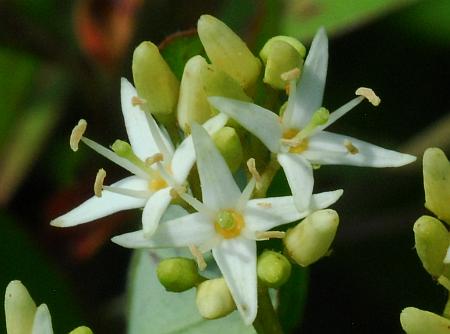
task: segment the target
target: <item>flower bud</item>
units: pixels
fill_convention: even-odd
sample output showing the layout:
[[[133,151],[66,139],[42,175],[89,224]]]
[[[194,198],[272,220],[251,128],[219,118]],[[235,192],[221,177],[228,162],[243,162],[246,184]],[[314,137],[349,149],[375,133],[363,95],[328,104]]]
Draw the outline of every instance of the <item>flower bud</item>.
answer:
[[[180,292],[188,290],[200,283],[203,279],[198,273],[197,265],[194,260],[180,257],[175,257],[162,260],[158,265],[156,272],[159,280],[166,290],[173,292]]]
[[[298,264],[305,267],[317,261],[327,253],[335,236],[339,221],[338,215],[336,211],[329,209],[317,211],[310,215],[292,229],[288,230],[283,241],[288,255]]]
[[[450,164],[443,151],[438,148],[428,148],[425,152],[423,158],[423,171],[425,195],[425,207],[431,211],[440,219],[450,224]]]
[[[143,109],[153,114],[158,118],[167,119],[169,114],[173,113],[177,104],[179,89],[179,85],[178,81],[165,61],[160,54],[157,46],[150,42],[142,42],[135,50],[133,56],[132,69],[135,86],[139,97],[145,100]]]
[[[296,68],[302,69],[303,63],[303,58],[306,51],[304,47],[300,42],[293,38],[291,38],[287,41],[282,37],[289,38],[285,36],[279,36],[269,39],[260,52],[260,56],[265,66],[265,71],[263,81],[275,89],[284,89],[288,83],[280,77],[282,74]],[[297,43],[288,43],[292,41],[297,41]]]
[[[257,81],[261,68],[261,63],[251,52],[243,41],[225,24],[213,16],[207,15],[202,15],[199,20],[197,27],[199,36],[206,52],[213,65],[222,70],[238,82],[245,89],[252,87]]]
[[[207,96],[220,96],[250,102],[252,101],[250,97],[246,95],[243,89],[236,80],[231,77],[226,73],[213,65],[208,65],[208,70],[204,79],[204,88]]]
[[[242,162],[243,158],[243,151],[241,143],[235,129],[231,127],[224,127],[215,133],[212,138],[216,146],[225,160],[232,173],[234,173],[238,169]]]
[[[281,254],[277,252],[265,250],[258,258],[257,267],[257,273],[258,277],[267,287],[274,288],[278,288],[282,286],[289,279],[291,271],[291,265],[287,258]]]
[[[416,221],[413,228],[415,237],[415,247],[418,255],[424,267],[433,277],[437,277],[442,274],[444,266],[443,260],[446,255],[450,240],[448,232],[445,226],[437,219],[433,217],[424,215]]]
[[[436,334],[448,334],[450,326],[450,320],[436,314],[426,311],[421,310],[413,307],[408,307],[403,310],[400,316],[401,325],[404,331],[408,334],[427,334],[431,333]]]
[[[23,284],[20,281],[16,280],[10,282],[6,288],[5,297],[5,313],[7,333],[12,334],[31,333],[33,327],[34,317],[37,309],[36,305]]]
[[[224,278],[215,279],[207,280],[198,285],[197,288],[196,302],[199,312],[203,318],[210,319],[215,319],[223,317],[227,315],[236,309],[236,306]]]
[[[69,334],[93,334],[92,330],[88,327],[84,326],[80,326],[71,331]]]

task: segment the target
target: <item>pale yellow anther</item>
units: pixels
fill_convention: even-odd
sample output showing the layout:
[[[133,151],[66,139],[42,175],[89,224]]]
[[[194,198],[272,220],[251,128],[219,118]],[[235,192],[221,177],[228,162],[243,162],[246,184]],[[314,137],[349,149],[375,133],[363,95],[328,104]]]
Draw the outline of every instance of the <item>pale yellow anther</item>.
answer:
[[[286,81],[290,81],[298,79],[299,75],[300,77],[300,73],[301,73],[299,68],[294,68],[291,70],[281,74],[280,76],[282,80]]]
[[[131,100],[131,104],[134,106],[138,106],[142,105],[146,103],[146,100],[141,98],[138,96],[133,96]]]
[[[261,202],[257,203],[257,205],[263,208],[271,208],[272,206],[272,204],[268,202]]]
[[[365,97],[372,105],[377,106],[380,104],[381,100],[375,93],[372,89],[364,87],[361,87],[357,89],[355,93],[356,95]]]
[[[155,163],[163,161],[164,157],[163,154],[159,153],[157,153],[153,155],[145,160],[145,164],[148,166],[150,166],[154,164]]]
[[[197,263],[198,267],[200,271],[204,271],[206,269],[207,265],[202,253],[200,251],[198,247],[194,245],[188,246],[191,253],[195,259]]]
[[[94,185],[94,190],[95,196],[100,197],[102,196],[103,184],[104,180],[106,176],[106,171],[102,168],[98,170],[95,180]]]
[[[347,150],[350,154],[354,155],[358,153],[359,153],[359,149],[355,146],[353,144],[350,140],[346,139],[344,141],[344,145]]]
[[[257,189],[260,185],[261,181],[261,176],[257,170],[256,167],[255,159],[254,158],[250,158],[247,162],[247,166],[250,173],[254,178],[256,182],[256,185]]]
[[[86,120],[82,119],[81,118],[77,125],[73,128],[70,138],[70,146],[73,151],[77,151],[78,149],[79,142],[87,128],[87,124]]]
[[[256,239],[259,240],[268,240],[272,238],[281,239],[283,239],[284,238],[286,233],[282,231],[266,231],[262,232],[256,232],[255,235]]]

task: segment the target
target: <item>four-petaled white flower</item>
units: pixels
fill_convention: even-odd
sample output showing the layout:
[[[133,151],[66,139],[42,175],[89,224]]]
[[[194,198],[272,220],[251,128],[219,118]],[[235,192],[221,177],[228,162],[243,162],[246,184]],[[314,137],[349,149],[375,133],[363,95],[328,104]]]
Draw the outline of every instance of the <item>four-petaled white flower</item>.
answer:
[[[199,212],[161,223],[152,238],[145,238],[143,231],[133,232],[114,237],[112,241],[122,246],[132,248],[154,248],[196,246],[201,253],[212,250],[213,256],[225,279],[235,302],[246,324],[251,324],[256,317],[257,309],[256,240],[265,240],[272,237],[282,237],[285,233],[276,231],[267,231],[275,227],[301,219],[315,210],[325,208],[332,204],[341,196],[343,191],[339,190],[313,195],[308,208],[302,211],[297,210],[292,196],[272,198],[250,199],[255,185],[253,178],[241,193],[223,158],[206,132],[200,125],[192,124],[192,134],[197,160],[197,165],[201,184],[203,203],[185,193],[179,195]]]
[[[379,99],[370,89],[362,88],[356,91],[358,96],[330,114],[326,109],[321,108],[326,77],[328,58],[328,41],[324,29],[320,29],[314,39],[303,68],[300,81],[296,87],[296,78],[289,77],[291,73],[286,73],[286,78],[289,82],[289,98],[284,113],[280,116],[268,110],[253,104],[221,97],[210,97],[209,100],[212,105],[222,112],[233,118],[262,141],[272,153],[277,154],[277,158],[285,173],[294,198],[295,204],[300,211],[308,207],[313,189],[313,165],[341,164],[348,165],[378,167],[398,167],[414,161],[416,157],[389,150],[343,135],[322,131],[361,102],[366,97],[375,105],[379,104]]]
[[[100,194],[89,199],[76,208],[52,221],[51,225],[61,227],[67,227],[86,223],[119,211],[136,208],[144,208],[142,217],[143,229],[146,236],[152,235],[156,229],[162,215],[168,206],[172,198],[172,189],[183,186],[190,170],[195,162],[195,154],[191,136],[187,137],[175,150],[172,144],[164,132],[162,132],[153,118],[139,107],[139,103],[146,103],[138,97],[135,89],[126,79],[122,79],[121,88],[122,111],[130,144],[118,140],[113,146],[114,152],[83,136],[80,140],[102,155],[134,174],[119,181],[109,186],[104,186]],[[204,126],[211,134],[223,127],[227,120],[227,116],[223,115],[209,120]]]

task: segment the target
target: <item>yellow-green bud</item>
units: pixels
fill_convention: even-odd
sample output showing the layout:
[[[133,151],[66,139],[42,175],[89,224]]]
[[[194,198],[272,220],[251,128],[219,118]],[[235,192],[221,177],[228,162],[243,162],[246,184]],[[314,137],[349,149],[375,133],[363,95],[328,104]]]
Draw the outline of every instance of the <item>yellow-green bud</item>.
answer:
[[[5,297],[5,308],[6,328],[8,334],[18,334],[31,333],[35,314],[37,309],[36,305],[23,284],[19,281],[15,280],[10,282],[6,288]]]
[[[209,65],[208,70],[204,79],[204,88],[207,96],[219,96],[231,98],[244,101],[251,102],[251,98],[247,96],[243,89],[236,80],[223,71],[219,69],[213,65]]]
[[[166,118],[170,114],[175,111],[178,99],[179,89],[179,83],[175,76],[163,58],[160,54],[157,46],[150,42],[142,42],[135,50],[133,56],[132,69],[135,86],[139,97],[145,100],[143,106],[144,110],[148,111],[158,117]]]
[[[201,41],[207,54],[213,65],[225,72],[237,81],[245,89],[251,88],[257,81],[261,68],[261,63],[251,52],[246,45],[226,24],[214,17],[209,15],[202,15],[198,21],[197,29]]]
[[[277,252],[265,250],[258,258],[257,267],[257,274],[259,279],[267,286],[271,288],[278,288],[284,284],[289,279],[291,271],[291,265],[287,258],[281,254]]]
[[[295,68],[301,69],[303,65],[303,60],[299,52],[295,48],[285,41],[273,38],[268,41],[260,52],[260,56],[265,66],[265,71],[263,81],[275,89],[285,89],[288,83],[282,79],[281,75]]]
[[[317,211],[310,215],[292,229],[288,230],[283,241],[288,255],[298,264],[305,267],[317,261],[327,253],[335,236],[339,221],[339,217],[336,211],[329,209]]]
[[[450,164],[443,151],[438,148],[428,148],[425,152],[423,158],[423,171],[425,195],[425,207],[431,211],[440,219],[450,224]]]
[[[280,41],[288,44],[296,50],[302,59],[304,59],[306,55],[306,47],[297,39],[293,37],[289,36],[286,36],[281,35],[270,38],[269,40],[268,40],[260,52],[260,56],[264,63],[266,64],[271,44],[272,46],[272,43]]]
[[[204,87],[204,78],[208,70],[208,65],[205,59],[200,56],[194,56],[186,63],[181,81],[177,113],[178,123],[185,133],[189,133],[192,122],[196,122],[201,124],[207,120],[213,115],[211,106],[210,107]]]
[[[79,326],[70,332],[69,334],[93,334],[93,332],[89,327],[83,326]]]
[[[433,217],[424,215],[417,220],[414,225],[415,247],[418,255],[424,267],[433,277],[437,277],[442,274],[444,267],[443,261],[447,251],[450,241],[448,232],[445,226],[437,219]]]
[[[231,127],[224,127],[215,133],[212,138],[216,146],[224,158],[228,166],[233,173],[238,169],[241,164],[243,160],[243,151],[241,143],[235,129]]]
[[[196,302],[198,310],[202,317],[208,319],[215,319],[223,317],[227,315],[236,309],[236,306],[224,278],[222,278],[207,280],[197,286]]]
[[[404,331],[408,334],[448,334],[450,330],[450,320],[436,314],[426,311],[421,310],[413,307],[408,307],[403,310],[400,316],[401,325]]]
[[[173,292],[180,292],[188,290],[200,283],[203,279],[198,273],[197,265],[194,260],[180,257],[175,257],[162,260],[158,265],[156,272],[159,280],[166,290]]]

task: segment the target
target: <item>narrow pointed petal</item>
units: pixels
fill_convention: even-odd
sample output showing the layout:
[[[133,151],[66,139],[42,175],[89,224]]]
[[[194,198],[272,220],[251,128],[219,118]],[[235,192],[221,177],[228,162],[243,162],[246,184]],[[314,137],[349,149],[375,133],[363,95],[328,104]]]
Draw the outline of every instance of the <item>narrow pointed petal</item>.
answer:
[[[113,242],[121,246],[128,248],[156,248],[185,247],[191,245],[200,245],[213,238],[216,234],[214,226],[207,217],[200,213],[194,213],[170,221],[166,221],[161,224],[151,238],[145,238],[143,230],[137,231],[120,235],[112,238]]]
[[[156,192],[151,196],[145,205],[143,212],[142,219],[144,235],[147,238],[154,234],[158,226],[162,216],[171,202],[172,198],[170,194],[171,187],[167,187]]]
[[[280,139],[282,135],[282,128],[280,123],[280,119],[275,113],[251,103],[220,97],[210,97],[209,100],[212,105],[220,111],[234,119],[250,132],[260,139],[267,147],[271,152],[278,152],[280,144]]]
[[[314,182],[312,168],[311,164],[299,154],[284,153],[282,154],[278,154],[278,160],[284,171],[294,198],[294,203],[299,211],[305,211],[309,206],[313,190],[313,186]]]
[[[134,153],[143,161],[147,158],[159,152],[159,150],[155,142],[151,133],[145,112],[137,105],[133,105],[133,101],[138,95],[132,84],[126,79],[122,77],[121,84],[121,102],[123,115],[126,129],[130,143]]]
[[[256,267],[256,242],[253,240],[249,240],[242,237],[231,239],[226,239],[217,247],[212,250],[214,258],[226,281],[238,309],[245,323],[248,325],[252,324],[257,314],[257,290]]]
[[[158,152],[163,154],[165,160],[171,161],[173,154],[173,146],[169,138],[169,136],[166,132],[161,130],[156,122],[150,114],[146,114],[147,121],[154,140],[158,148]]]
[[[301,219],[307,216],[317,210],[326,208],[333,204],[342,196],[343,192],[342,190],[336,190],[312,195],[310,205],[308,209],[300,212],[296,207],[292,196],[276,197],[271,198],[255,199],[249,201],[244,213],[246,225],[249,231],[253,232],[269,230],[277,226],[290,223]]]
[[[310,49],[304,64],[303,70],[297,90],[295,105],[295,109],[291,117],[291,127],[299,129],[303,128],[308,123],[311,118],[312,114],[322,106],[323,95],[325,86],[328,62],[328,41],[325,30],[322,27],[316,34],[314,38]]]
[[[48,308],[46,304],[42,304],[37,308],[36,313],[34,319],[33,326],[31,334],[53,334],[53,330],[51,320],[51,316]]]
[[[105,190],[104,190],[101,197],[94,196],[67,213],[51,221],[51,225],[59,227],[67,227],[74,226],[92,221],[96,219],[104,217],[119,211],[143,207],[147,201],[147,199],[140,197],[133,197],[115,193]],[[120,187],[140,191],[144,191],[148,190],[148,185],[147,181],[137,177],[131,176],[112,184],[112,186],[120,188]]]
[[[197,164],[202,191],[202,196],[204,204],[213,210],[218,210],[223,209],[234,208],[241,194],[240,190],[237,185],[224,159],[221,155],[208,134],[200,125],[193,123],[192,128],[192,136],[197,158]]]
[[[399,167],[410,163],[416,160],[415,156],[385,149],[375,145],[350,137],[323,131],[310,138],[309,147],[302,155],[312,163],[327,165],[347,165],[373,167]],[[349,152],[346,143],[350,143],[358,151]]]

